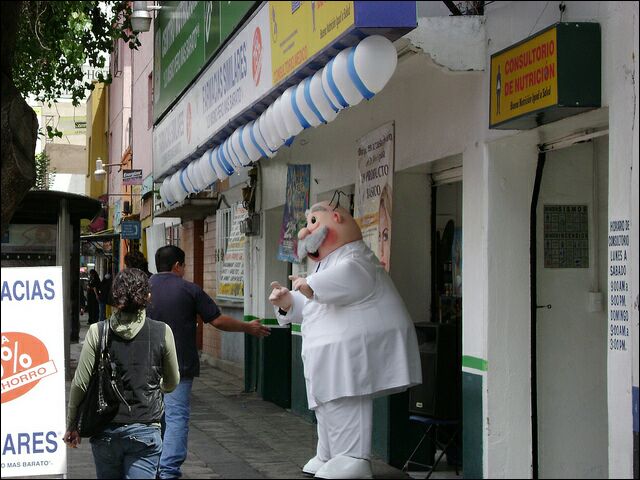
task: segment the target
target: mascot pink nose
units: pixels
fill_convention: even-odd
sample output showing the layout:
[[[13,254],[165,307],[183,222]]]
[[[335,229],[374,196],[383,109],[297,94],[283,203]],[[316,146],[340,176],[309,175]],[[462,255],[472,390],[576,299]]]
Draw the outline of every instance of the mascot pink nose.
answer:
[[[298,239],[302,240],[303,239],[309,235],[310,233],[309,229],[306,227],[305,227],[301,229],[298,234]]]

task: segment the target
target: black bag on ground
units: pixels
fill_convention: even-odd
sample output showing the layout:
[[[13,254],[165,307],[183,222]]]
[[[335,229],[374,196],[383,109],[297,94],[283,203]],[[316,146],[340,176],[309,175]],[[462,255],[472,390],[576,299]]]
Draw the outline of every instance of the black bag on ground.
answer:
[[[121,378],[117,371],[117,366],[112,360],[108,351],[110,330],[109,319],[98,323],[99,335],[99,348],[96,355],[91,377],[85,395],[78,408],[75,426],[81,437],[90,437],[99,433],[111,422],[118,412],[121,401],[130,408],[122,394],[122,383]]]

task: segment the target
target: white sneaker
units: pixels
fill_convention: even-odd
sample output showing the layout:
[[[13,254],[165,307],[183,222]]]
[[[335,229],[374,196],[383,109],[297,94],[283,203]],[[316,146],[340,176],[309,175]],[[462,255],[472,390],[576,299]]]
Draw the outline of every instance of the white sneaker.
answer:
[[[350,457],[342,455],[338,455],[327,462],[318,470],[315,476],[316,478],[331,479],[366,479],[373,478],[370,461],[362,459]]]
[[[315,456],[307,462],[302,469],[303,473],[313,475],[317,474],[316,473],[326,462],[322,461],[316,456]]]

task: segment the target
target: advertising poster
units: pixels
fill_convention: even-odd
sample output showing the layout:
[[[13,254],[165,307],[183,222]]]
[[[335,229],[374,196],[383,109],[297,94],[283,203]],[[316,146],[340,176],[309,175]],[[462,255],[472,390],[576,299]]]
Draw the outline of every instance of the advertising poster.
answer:
[[[309,206],[310,184],[310,165],[288,165],[286,196],[286,200],[280,234],[278,252],[277,256],[278,260],[294,263],[299,263],[297,252],[298,237],[297,236],[299,230],[306,225],[306,220],[305,213]]]
[[[1,268],[2,281],[1,312],[2,316],[1,375],[1,424],[2,446],[1,473],[2,477],[54,475],[67,475],[66,446],[63,439],[66,428],[64,335],[62,267],[32,267],[28,268]]]
[[[352,1],[312,1],[284,2],[272,1],[268,3],[270,24],[273,80],[274,85],[280,82],[323,48],[331,43],[354,24],[355,18],[354,10]]]
[[[244,299],[244,253],[246,239],[245,235],[240,231],[240,224],[247,216],[247,212],[240,202],[233,208],[233,218],[226,250],[221,267],[220,282],[218,289],[218,296],[229,299],[240,300]]]
[[[371,132],[358,140],[358,168],[355,192],[355,202],[354,217],[362,231],[364,241],[378,257],[385,270],[389,271],[390,263],[392,203],[392,198],[394,159],[394,123],[388,123]]]

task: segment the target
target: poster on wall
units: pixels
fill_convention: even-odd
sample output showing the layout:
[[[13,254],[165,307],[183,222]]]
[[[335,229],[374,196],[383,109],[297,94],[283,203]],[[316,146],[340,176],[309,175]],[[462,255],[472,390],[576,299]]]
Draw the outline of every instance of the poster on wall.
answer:
[[[298,239],[297,235],[299,230],[306,225],[305,211],[309,208],[310,180],[310,165],[288,165],[285,209],[284,210],[283,219],[280,232],[278,252],[277,256],[278,260],[294,263],[299,263],[297,252]]]
[[[231,228],[228,241],[226,251],[224,255],[221,267],[220,280],[218,287],[218,297],[223,297],[227,299],[240,300],[244,300],[244,251],[246,239],[245,235],[240,231],[240,224],[247,216],[247,210],[242,206],[242,202],[234,206]]]
[[[390,260],[393,176],[394,162],[394,123],[390,122],[369,133],[358,140],[358,172],[355,190],[355,205],[354,216],[362,231],[364,241],[377,256],[386,271],[390,269]]]
[[[66,428],[64,331],[63,308],[62,267],[54,267],[2,268],[2,300],[1,304],[2,324],[2,388],[1,395],[2,477],[22,477],[48,475],[67,475],[67,448],[62,439]]]

